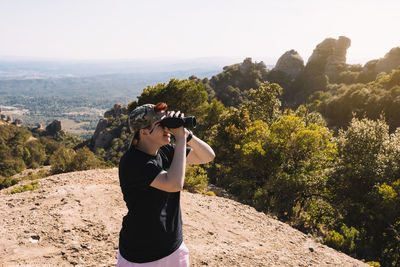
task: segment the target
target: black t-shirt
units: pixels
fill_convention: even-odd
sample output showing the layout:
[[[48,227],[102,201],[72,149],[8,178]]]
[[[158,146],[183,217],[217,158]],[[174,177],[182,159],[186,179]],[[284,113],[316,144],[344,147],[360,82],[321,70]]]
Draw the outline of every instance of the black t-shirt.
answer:
[[[163,170],[167,171],[171,164],[174,153],[174,145],[169,144],[160,148],[156,156],[150,155],[138,150],[133,145],[122,157],[119,164],[119,178],[122,191],[128,210],[128,214],[124,216],[119,241],[119,249],[120,253],[126,260],[137,263],[151,262],[160,259],[173,253],[182,244],[182,224],[180,204],[180,192],[169,193],[150,186],[157,175]],[[191,147],[187,147],[187,155]]]

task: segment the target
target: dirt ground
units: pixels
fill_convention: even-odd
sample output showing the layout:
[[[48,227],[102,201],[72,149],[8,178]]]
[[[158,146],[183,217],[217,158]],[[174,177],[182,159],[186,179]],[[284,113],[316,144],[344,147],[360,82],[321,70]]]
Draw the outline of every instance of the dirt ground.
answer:
[[[0,266],[115,266],[118,247],[118,236],[123,216],[127,210],[123,201],[118,181],[117,169],[75,172],[52,176],[40,180],[38,190],[11,195],[5,194],[5,190],[0,191]],[[208,196],[183,192],[182,197],[183,226],[185,243],[190,251],[191,266],[369,266],[346,255],[314,241],[302,233],[250,207],[226,198]]]

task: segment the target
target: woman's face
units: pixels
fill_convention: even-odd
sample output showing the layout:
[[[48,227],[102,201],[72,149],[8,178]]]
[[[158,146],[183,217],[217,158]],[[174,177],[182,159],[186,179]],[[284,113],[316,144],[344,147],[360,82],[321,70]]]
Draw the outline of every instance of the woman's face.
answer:
[[[164,118],[164,115],[161,119],[154,123],[153,124],[149,133],[149,136],[153,142],[160,144],[162,146],[167,144],[170,143],[171,139],[170,141],[171,134],[168,130],[163,128],[160,124],[159,122]]]

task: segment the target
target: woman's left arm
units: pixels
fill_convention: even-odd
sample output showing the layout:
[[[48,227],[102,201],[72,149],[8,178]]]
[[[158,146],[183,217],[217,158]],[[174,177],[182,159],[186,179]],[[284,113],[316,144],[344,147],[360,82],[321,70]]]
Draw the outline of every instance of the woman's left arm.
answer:
[[[212,148],[206,143],[197,137],[193,135],[191,139],[189,140],[188,144],[191,148],[191,150],[188,155],[186,160],[188,164],[203,164],[207,163],[211,161],[215,158],[215,154]],[[190,133],[187,131],[186,129],[187,133]]]

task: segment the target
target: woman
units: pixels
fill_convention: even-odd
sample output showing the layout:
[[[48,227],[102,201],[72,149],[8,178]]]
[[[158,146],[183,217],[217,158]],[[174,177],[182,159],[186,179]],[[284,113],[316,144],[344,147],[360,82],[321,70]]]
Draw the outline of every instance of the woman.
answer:
[[[173,129],[163,128],[159,122],[166,117],[183,117],[182,113],[173,111],[167,112],[167,105],[163,102],[156,105],[150,104],[143,105],[132,111],[129,117],[129,124],[133,137],[128,151],[122,156],[119,166],[119,176],[122,193],[128,209],[128,213],[123,219],[122,228],[120,232],[118,260],[117,267],[128,266],[141,266],[145,267],[156,266],[169,266],[174,267],[189,266],[189,251],[183,242],[182,231],[182,223],[180,205],[180,192],[183,188],[186,164],[202,164],[212,161],[215,155],[211,147],[183,127]],[[170,144],[171,135],[175,136],[175,144]]]

